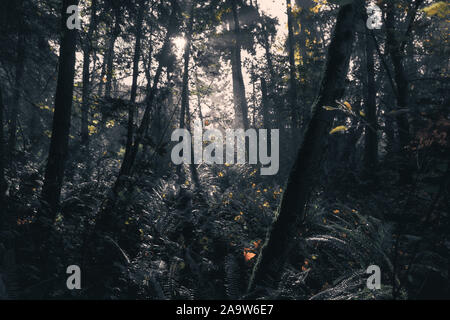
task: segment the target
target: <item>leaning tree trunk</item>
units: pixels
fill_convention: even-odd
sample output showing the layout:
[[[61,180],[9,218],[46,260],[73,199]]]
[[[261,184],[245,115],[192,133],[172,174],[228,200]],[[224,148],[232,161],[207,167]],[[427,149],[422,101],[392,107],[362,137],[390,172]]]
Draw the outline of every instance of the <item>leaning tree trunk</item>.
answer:
[[[248,108],[246,99],[245,88],[242,72],[242,66],[240,36],[240,27],[238,10],[237,5],[237,0],[232,0],[232,9],[234,24],[234,44],[232,48],[232,54],[231,59],[233,79],[233,91],[234,95],[235,115],[236,120],[234,125],[238,128],[241,124],[246,131],[249,127],[248,116]]]
[[[45,172],[45,179],[42,191],[41,199],[48,204],[50,210],[42,210],[39,219],[42,223],[44,219],[49,224],[53,223],[59,202],[64,175],[65,164],[68,153],[69,134],[71,122],[71,115],[75,69],[75,57],[77,29],[69,30],[65,24],[69,16],[66,12],[67,7],[73,5],[78,5],[78,0],[64,0],[62,8],[62,33],[59,57],[59,67],[57,85],[55,99],[55,109],[53,119],[52,135],[47,164]]]
[[[342,6],[339,11],[335,28],[328,50],[326,65],[318,94],[312,108],[312,117],[307,127],[302,144],[298,152],[296,160],[289,176],[285,192],[271,228],[268,232],[249,282],[248,293],[252,292],[257,286],[272,286],[279,277],[293,244],[299,232],[299,223],[303,221],[305,216],[305,206],[320,174],[320,161],[324,152],[334,116],[333,112],[323,110],[323,106],[332,105],[343,95],[345,88],[344,86],[351,54],[358,9],[361,4],[361,0],[356,0],[355,3]]]
[[[84,241],[83,248],[83,257],[82,264],[87,278],[91,283],[90,294],[96,297],[104,291],[104,287],[114,270],[116,263],[123,264],[130,263],[126,254],[116,243],[115,239],[119,237],[121,225],[118,211],[116,207],[119,198],[129,185],[127,181],[132,172],[139,148],[142,143],[150,123],[150,117],[156,95],[159,82],[164,68],[168,63],[167,58],[170,48],[170,41],[177,28],[177,18],[178,5],[176,0],[171,0],[172,8],[172,12],[169,21],[168,29],[161,49],[158,56],[158,66],[154,77],[152,86],[146,98],[146,107],[139,127],[136,132],[129,154],[123,161],[117,178],[107,199],[100,208],[96,218],[95,225],[93,229]],[[105,250],[106,247],[112,250]]]
[[[83,70],[82,79],[83,83],[82,92],[82,99],[81,122],[81,143],[83,146],[87,146],[89,140],[88,121],[89,108],[90,104],[89,100],[90,82],[90,57],[92,50],[92,39],[96,25],[97,17],[96,19],[97,4],[97,0],[92,0],[91,7],[91,14],[89,26],[86,40],[84,45],[83,52]]]
[[[163,68],[167,66],[167,58],[170,48],[170,43],[172,36],[175,32],[177,27],[177,22],[176,18],[178,7],[176,0],[172,0],[172,12],[169,21],[168,30],[165,37],[164,42],[159,55],[158,67],[153,78],[153,84],[146,99],[146,107],[140,125],[137,130],[128,156],[124,158],[117,178],[112,189],[112,194],[102,207],[98,215],[95,226],[95,232],[102,230],[103,231],[111,231],[115,223],[110,214],[115,206],[118,194],[122,191],[126,189],[126,177],[131,176],[133,167],[139,150],[139,147],[142,143],[150,123],[150,117],[157,91],[159,82],[163,71]]]

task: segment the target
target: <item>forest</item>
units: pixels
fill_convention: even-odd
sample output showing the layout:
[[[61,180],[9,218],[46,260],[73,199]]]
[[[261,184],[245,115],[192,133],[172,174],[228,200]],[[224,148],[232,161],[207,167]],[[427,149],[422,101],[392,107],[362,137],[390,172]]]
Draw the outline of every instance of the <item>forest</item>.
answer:
[[[450,299],[450,116],[449,1],[424,0],[13,0],[0,3],[0,300],[443,300]]]

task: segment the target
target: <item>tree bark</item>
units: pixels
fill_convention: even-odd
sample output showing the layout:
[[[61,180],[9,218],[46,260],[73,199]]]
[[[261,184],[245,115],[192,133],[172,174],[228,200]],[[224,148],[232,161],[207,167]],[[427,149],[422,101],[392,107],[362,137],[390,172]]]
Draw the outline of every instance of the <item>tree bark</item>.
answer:
[[[263,119],[263,123],[264,129],[265,129],[269,130],[267,132],[268,150],[271,150],[271,120],[269,116],[269,104],[267,86],[265,79],[262,76],[260,80],[261,84],[261,106]]]
[[[235,115],[235,127],[241,127],[241,125],[246,131],[249,127],[248,116],[248,108],[246,98],[245,87],[243,79],[242,70],[241,52],[240,35],[240,30],[239,15],[237,5],[237,0],[232,0],[232,9],[234,24],[234,44],[232,50],[232,55],[231,59],[233,79],[233,91],[234,95]]]
[[[289,66],[290,73],[289,88],[289,105],[291,113],[292,127],[294,128],[298,126],[297,110],[296,77],[295,67],[294,46],[293,23],[292,15],[291,0],[286,0],[287,6],[288,28],[288,44]]]
[[[377,116],[375,75],[374,58],[375,49],[372,37],[368,34],[366,34],[365,41],[366,71],[367,78],[365,82],[367,87],[365,95],[365,110],[367,122],[368,125],[365,126],[365,136],[364,163],[366,173],[371,173],[377,167],[378,157]]]
[[[71,122],[71,114],[73,95],[73,91],[75,68],[75,53],[76,47],[77,29],[69,30],[65,24],[69,16],[66,12],[67,7],[71,5],[78,5],[78,0],[64,0],[62,7],[62,36],[60,45],[58,78],[55,99],[55,109],[53,118],[52,135],[47,164],[45,172],[45,179],[42,191],[42,198],[48,205],[50,210],[43,210],[39,219],[48,219],[47,223],[53,223],[59,202],[64,175],[65,164],[68,153],[68,148],[69,134]]]
[[[386,30],[387,34],[386,41],[388,51],[394,67],[394,77],[397,89],[397,104],[399,109],[406,109],[408,104],[407,101],[407,81],[403,66],[402,56],[400,50],[400,45],[397,40],[394,33],[395,31],[394,3],[392,1],[387,3],[386,24]],[[399,131],[400,149],[403,150],[409,142],[409,123],[406,115],[403,114],[396,117]]]
[[[137,84],[139,73],[139,64],[141,52],[142,27],[146,0],[140,0],[139,5],[138,14],[136,23],[135,40],[133,63],[132,86],[131,88],[130,101],[128,108],[128,118],[127,139],[125,153],[125,158],[128,158],[130,154],[133,142],[134,130],[134,117],[136,110],[135,103],[137,95]]]
[[[189,13],[189,17],[188,26],[186,34],[186,42],[184,54],[184,67],[182,85],[182,89],[180,119],[180,128],[185,128],[185,121],[186,113],[189,107],[189,68],[191,49],[192,32],[193,26],[194,4],[191,4],[191,8]]]
[[[407,30],[403,37],[403,41],[398,41],[395,35],[395,20],[394,11],[395,7],[393,1],[389,1],[386,6],[386,45],[394,67],[394,77],[396,85],[396,93],[397,105],[399,109],[408,109],[408,80],[406,76],[403,64],[403,53],[407,37],[411,31],[412,27],[417,11],[423,0],[416,0],[414,4],[412,4],[407,16],[408,23]],[[400,153],[402,153],[408,145],[410,141],[410,125],[406,114],[401,114],[396,117],[396,120],[398,129]],[[399,166],[400,181],[406,183],[411,182],[411,177],[409,167],[409,159],[405,159],[404,163],[400,163]]]
[[[193,29],[194,17],[194,11],[196,2],[194,0],[190,3],[189,18],[188,25],[186,35],[186,42],[184,56],[184,63],[183,80],[182,89],[180,117],[180,128],[186,128],[191,132],[190,123],[190,107],[189,98],[190,94],[189,83],[189,67],[191,52],[192,33]],[[194,182],[195,187],[199,188],[200,184],[197,170],[195,165],[192,160],[189,166],[191,173],[191,177]],[[193,157],[193,150],[190,151]],[[185,123],[185,119],[187,120],[187,124]],[[193,146],[191,143],[191,150]]]
[[[24,22],[24,9],[23,0],[18,1],[19,20],[18,25],[19,27],[17,39],[16,50],[15,73],[15,80],[13,94],[13,98],[10,118],[9,131],[9,140],[8,145],[10,158],[8,162],[12,163],[14,152],[15,152],[17,136],[17,130],[18,116],[20,112],[20,106],[22,91],[22,84],[25,67],[26,41],[25,37]]]
[[[97,9],[97,0],[92,0],[91,7],[91,14],[87,37],[83,50],[83,73],[82,77],[83,85],[82,90],[81,125],[81,145],[87,146],[89,141],[88,120],[89,110],[90,102],[89,104],[90,81],[90,57],[92,50],[92,39],[97,23],[97,19],[96,15]]]
[[[0,207],[4,209],[4,201],[6,189],[5,170],[5,155],[4,134],[4,121],[3,123],[4,107],[2,94],[2,90],[0,87]],[[1,213],[0,211],[0,224],[1,226],[3,220],[2,214],[3,216],[3,209]]]
[[[128,157],[123,160],[119,173],[110,194],[98,212],[94,228],[84,242],[83,247],[83,265],[89,270],[85,273],[91,284],[93,294],[97,296],[97,292],[104,292],[103,289],[106,280],[111,274],[115,262],[120,258],[102,250],[111,240],[110,235],[114,238],[118,238],[120,233],[119,221],[119,217],[115,208],[119,197],[119,194],[127,189],[126,177],[131,175],[134,163],[139,149],[139,145],[142,143],[150,122],[150,117],[157,91],[157,89],[164,67],[167,66],[167,58],[170,48],[170,41],[177,28],[177,17],[178,6],[176,0],[171,0],[172,12],[169,21],[167,32],[161,49],[158,56],[158,66],[154,77],[152,86],[146,98],[146,106],[141,123],[137,131]],[[95,271],[101,268],[101,272]]]
[[[110,39],[109,44],[108,51],[106,59],[106,76],[105,97],[107,98],[111,98],[112,82],[114,62],[114,51],[115,43],[120,33],[120,9],[116,7],[113,8],[115,18],[114,21],[114,25]]]
[[[117,199],[117,195],[126,188],[125,177],[131,175],[134,163],[136,159],[140,143],[141,145],[150,122],[150,117],[157,91],[158,86],[163,70],[167,63],[166,61],[170,48],[170,43],[172,36],[175,32],[177,27],[176,17],[178,8],[176,1],[172,0],[172,12],[169,21],[168,29],[159,56],[158,67],[153,79],[153,84],[149,93],[146,99],[146,106],[141,123],[135,135],[129,154],[123,161],[117,178],[112,189],[112,195],[100,210],[95,226],[95,230],[111,230],[114,220],[107,214],[113,209]]]
[[[272,286],[279,277],[295,240],[299,233],[299,225],[305,218],[305,206],[320,174],[320,162],[326,146],[327,140],[334,116],[333,112],[323,110],[323,106],[331,105],[343,95],[345,89],[344,85],[348,70],[349,60],[351,55],[358,9],[362,4],[362,0],[358,0],[351,4],[342,6],[339,11],[334,32],[328,50],[326,64],[318,95],[313,105],[311,119],[307,127],[303,141],[298,152],[296,160],[289,176],[285,192],[271,228],[268,232],[252,274],[248,288],[249,293],[259,286]]]

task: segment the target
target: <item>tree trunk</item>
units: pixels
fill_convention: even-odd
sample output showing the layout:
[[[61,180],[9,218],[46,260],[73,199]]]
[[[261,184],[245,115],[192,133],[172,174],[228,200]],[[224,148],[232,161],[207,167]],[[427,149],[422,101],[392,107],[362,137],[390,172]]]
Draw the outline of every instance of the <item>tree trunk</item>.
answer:
[[[289,102],[291,114],[292,126],[293,128],[297,127],[298,123],[297,114],[297,100],[296,89],[297,91],[296,83],[295,60],[294,53],[293,24],[291,2],[290,0],[286,0],[287,5],[288,27],[288,42],[289,64],[290,75],[289,88]]]
[[[194,16],[195,0],[190,5],[189,19],[188,24],[186,35],[186,42],[184,56],[184,63],[183,80],[182,89],[180,117],[180,129],[187,127],[190,132],[190,109],[189,98],[190,94],[189,85],[189,67],[191,51],[192,33],[193,28]],[[194,182],[196,188],[200,187],[198,175],[197,170],[192,160],[189,166],[191,173],[191,177]],[[191,149],[191,151],[192,157],[194,153]],[[187,120],[187,124],[185,123],[185,119]],[[193,148],[192,143],[190,148]]]
[[[8,162],[12,163],[14,152],[15,152],[17,136],[17,130],[18,116],[20,112],[20,106],[22,91],[22,85],[25,65],[26,43],[24,25],[24,15],[23,0],[20,0],[18,4],[19,8],[19,20],[18,24],[19,26],[18,37],[16,47],[15,75],[12,106],[11,111],[9,129],[9,140],[8,145],[10,158]]]
[[[194,5],[195,4],[191,4],[191,9],[190,9],[188,25],[188,29],[186,33],[186,41],[184,55],[184,67],[182,85],[182,89],[180,119],[180,123],[179,125],[181,129],[185,128],[185,119],[187,110],[189,107],[189,68],[191,49],[191,44],[193,23]]]
[[[97,94],[98,97],[101,97],[103,93],[103,90],[105,82],[104,80],[106,76],[106,70],[107,60],[105,55],[103,58],[102,66],[100,74],[99,84]]]
[[[4,107],[2,94],[2,90],[0,87],[0,207],[4,208],[4,204],[6,188],[5,171],[4,173],[5,165],[5,156],[4,133],[4,121],[3,123]],[[3,213],[3,209],[0,215],[0,226],[2,223],[3,219],[2,215]]]
[[[279,278],[289,254],[292,245],[299,234],[299,225],[305,218],[305,206],[320,174],[320,164],[334,116],[333,112],[323,110],[323,106],[331,105],[343,95],[345,89],[344,85],[348,70],[349,61],[351,54],[358,9],[362,4],[362,0],[358,0],[351,4],[342,6],[339,11],[334,32],[328,49],[327,60],[318,95],[313,105],[311,119],[307,127],[303,141],[298,152],[296,160],[289,176],[285,192],[273,223],[268,232],[252,274],[247,291],[252,292],[257,286],[270,286]]]
[[[134,115],[136,111],[135,104],[136,99],[137,95],[137,84],[139,72],[139,64],[141,52],[141,48],[142,28],[145,5],[146,0],[141,0],[139,4],[138,15],[136,24],[135,43],[133,62],[132,87],[131,86],[130,102],[128,108],[128,121],[127,136],[126,149],[124,158],[128,158],[130,154],[133,142],[134,130]]]
[[[414,21],[418,8],[423,1],[421,0],[416,0],[416,1],[409,10],[407,18],[408,22],[407,30],[403,37],[403,41],[398,41],[395,35],[395,27],[394,4],[392,1],[388,2],[386,8],[386,45],[394,67],[394,77],[396,85],[396,93],[397,105],[399,109],[408,109],[408,80],[406,76],[403,64],[403,56],[402,56],[407,37],[411,31],[413,21]],[[410,125],[406,114],[401,114],[396,117],[396,120],[398,129],[400,153],[403,153],[410,141]],[[409,167],[409,159],[405,159],[404,163],[400,163],[399,167],[400,181],[407,183],[411,181],[411,177]]]
[[[260,80],[261,82],[261,106],[263,118],[263,123],[264,129],[268,129],[267,134],[268,150],[271,150],[271,120],[269,116],[269,106],[267,89],[267,85],[265,80],[262,76]]]
[[[112,83],[113,72],[114,62],[114,49],[116,40],[120,33],[120,12],[119,8],[113,8],[115,17],[114,21],[114,25],[110,39],[109,44],[108,51],[106,59],[106,78],[105,97],[109,98],[111,97]]]
[[[150,122],[150,117],[157,91],[157,89],[163,69],[167,63],[166,59],[170,49],[170,43],[172,36],[176,30],[176,14],[177,8],[176,1],[171,1],[173,10],[169,19],[169,24],[165,39],[159,55],[158,67],[154,76],[152,87],[146,99],[146,108],[143,115],[141,123],[137,131],[132,145],[130,148],[129,156],[124,158],[117,178],[112,189],[113,193],[110,198],[100,210],[99,216],[97,219],[95,229],[98,230],[111,230],[111,226],[114,224],[109,213],[114,207],[116,200],[118,194],[126,188],[125,177],[131,175],[133,166],[139,149],[139,146],[142,142]]]
[[[71,5],[78,5],[78,0],[64,0],[62,8],[62,35],[59,56],[59,67],[57,85],[55,99],[55,109],[53,118],[52,135],[45,175],[45,179],[42,191],[42,200],[48,204],[50,210],[42,210],[39,220],[47,219],[49,224],[53,223],[58,207],[63,180],[65,164],[68,153],[68,148],[69,134],[71,122],[71,113],[73,97],[73,91],[75,68],[75,53],[76,47],[77,29],[69,30],[66,26],[66,22],[69,16],[66,12],[67,7]]]
[[[195,71],[195,78],[196,90],[197,102],[199,117],[201,122],[202,128],[203,131],[203,125],[204,121],[202,109],[201,104],[201,99],[199,81],[197,71]]]
[[[235,127],[243,127],[246,131],[249,127],[248,116],[248,108],[246,99],[245,88],[242,72],[241,50],[240,37],[240,27],[238,11],[237,4],[237,0],[232,0],[232,10],[234,22],[234,44],[232,50],[232,55],[231,59],[233,79],[233,91],[234,95],[235,115]]]
[[[97,17],[96,19],[97,4],[97,0],[92,0],[91,7],[91,14],[88,32],[86,42],[83,49],[83,73],[82,77],[83,81],[82,94],[81,127],[81,143],[83,146],[87,146],[89,141],[88,120],[90,101],[89,102],[90,82],[90,57],[92,50],[92,39],[96,25]]]
[[[364,168],[367,174],[373,172],[377,165],[378,159],[377,115],[376,96],[375,74],[374,61],[374,55],[375,51],[373,39],[368,33],[365,38],[366,64],[367,79],[363,82],[366,83],[365,103],[365,111],[368,125],[366,125],[365,130]]]
[[[142,143],[150,122],[150,117],[157,91],[157,89],[163,69],[167,64],[167,58],[170,48],[170,41],[176,29],[176,18],[178,7],[175,0],[171,0],[172,8],[172,12],[169,21],[168,29],[158,59],[158,66],[153,80],[153,84],[149,93],[146,99],[146,108],[140,125],[137,131],[128,157],[123,160],[118,176],[111,191],[111,194],[101,207],[97,215],[94,228],[83,244],[83,266],[87,267],[86,275],[91,287],[90,291],[96,296],[100,292],[104,293],[104,287],[107,280],[113,271],[115,263],[123,259],[114,254],[101,249],[113,241],[109,234],[114,238],[118,238],[120,234],[120,221],[115,207],[120,193],[127,188],[126,177],[131,175],[133,167],[139,148]],[[101,268],[101,272],[97,271]]]

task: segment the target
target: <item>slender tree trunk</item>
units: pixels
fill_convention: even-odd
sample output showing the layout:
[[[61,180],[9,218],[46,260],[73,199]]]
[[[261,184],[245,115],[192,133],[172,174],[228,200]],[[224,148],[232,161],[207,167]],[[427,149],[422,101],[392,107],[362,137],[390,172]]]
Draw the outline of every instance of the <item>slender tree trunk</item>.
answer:
[[[193,13],[194,4],[191,4],[191,8],[189,14],[188,29],[186,33],[186,41],[184,55],[184,67],[182,85],[181,107],[180,114],[180,121],[179,125],[181,129],[185,128],[185,119],[187,110],[189,107],[189,68],[191,49],[191,45],[193,22],[193,17],[194,11]]]
[[[184,63],[183,80],[182,89],[180,117],[180,129],[187,127],[190,132],[190,109],[189,98],[190,94],[189,85],[189,68],[191,51],[192,33],[193,28],[194,16],[195,1],[190,2],[189,20],[186,35],[186,42],[184,56]],[[190,168],[192,179],[195,183],[195,187],[200,187],[198,175],[197,170],[192,160],[189,167]],[[187,124],[185,123],[185,119],[187,120]],[[193,148],[192,143],[190,148]],[[192,149],[191,154],[193,155]]]
[[[23,0],[19,0],[18,7],[20,17],[18,22],[19,28],[16,49],[15,74],[15,80],[13,94],[13,98],[10,118],[9,131],[9,151],[10,157],[9,162],[12,163],[13,157],[16,147],[17,134],[18,118],[20,111],[21,97],[22,93],[22,85],[25,66],[26,43],[24,25],[24,7]]]
[[[348,70],[349,60],[351,55],[358,9],[362,4],[362,0],[357,0],[352,4],[341,6],[338,14],[335,29],[328,50],[326,64],[318,95],[313,105],[311,119],[307,127],[302,144],[298,152],[296,160],[289,176],[285,192],[273,223],[268,233],[264,244],[259,255],[248,286],[248,291],[251,292],[259,286],[272,286],[279,277],[288,258],[290,250],[299,233],[299,224],[304,220],[305,212],[305,206],[320,174],[320,164],[334,116],[333,112],[324,110],[322,106],[331,105],[342,96],[345,90],[345,81]]]
[[[272,55],[270,51],[270,44],[269,35],[267,31],[268,30],[264,30],[264,47],[267,64],[268,69],[270,77],[270,82],[272,86],[275,78],[275,71],[274,71]]]
[[[291,0],[286,0],[287,5],[288,27],[288,44],[289,66],[290,73],[289,90],[289,101],[293,128],[297,127],[298,123],[297,110],[297,96],[296,92],[297,88],[296,83],[296,72],[294,52],[294,46],[293,23],[292,15]]]
[[[394,77],[396,85],[396,94],[397,104],[399,109],[408,109],[408,80],[404,69],[403,60],[403,53],[406,41],[412,29],[412,25],[415,19],[418,8],[423,2],[423,0],[416,0],[411,6],[407,15],[407,30],[402,36],[403,40],[399,41],[398,40],[395,34],[395,9],[394,2],[392,1],[387,2],[386,11],[386,45],[394,67]],[[398,129],[400,153],[402,153],[408,145],[410,141],[410,125],[406,114],[399,114],[396,119]],[[406,183],[411,181],[410,167],[409,163],[410,159],[405,159],[399,166],[400,181]]]
[[[197,97],[197,104],[198,108],[199,116],[202,126],[203,127],[204,120],[203,115],[201,104],[201,99],[199,81],[197,71],[195,73],[196,95]]]
[[[3,123],[4,107],[2,94],[2,90],[0,87],[0,207],[4,209],[4,201],[6,189],[5,168],[5,155],[4,134],[4,121]],[[2,213],[3,215],[3,210],[1,210],[0,215],[0,224],[1,226],[3,220]]]
[[[394,68],[394,76],[397,89],[397,104],[399,109],[406,109],[408,105],[407,100],[407,87],[408,85],[403,66],[402,55],[400,51],[400,44],[398,43],[394,33],[395,31],[394,3],[392,1],[387,3],[386,26],[387,33],[386,42],[387,46]],[[399,130],[400,147],[402,151],[409,142],[409,123],[406,115],[403,114],[397,117],[398,128]]]
[[[232,0],[232,9],[234,24],[234,45],[232,49],[232,54],[231,61],[232,65],[233,81],[233,91],[234,95],[235,115],[236,120],[235,123],[236,127],[243,126],[246,131],[249,127],[248,116],[248,108],[246,99],[245,88],[242,72],[241,50],[240,37],[240,27],[238,10],[237,5],[237,0]]]
[[[143,117],[130,150],[129,156],[123,160],[118,176],[111,191],[111,194],[99,210],[93,230],[83,244],[83,264],[87,269],[86,276],[90,282],[91,290],[95,296],[104,292],[105,283],[113,271],[114,265],[117,261],[124,263],[123,258],[123,254],[119,253],[121,257],[116,254],[102,250],[107,244],[111,242],[109,235],[115,238],[119,237],[121,225],[115,208],[119,194],[127,189],[126,177],[131,175],[133,166],[139,149],[139,145],[142,143],[150,122],[150,117],[157,91],[157,89],[163,69],[167,64],[166,59],[170,49],[170,41],[177,27],[176,18],[178,7],[176,0],[171,0],[172,8],[172,12],[169,21],[168,29],[158,59],[158,66],[153,80],[153,84],[146,99],[146,106]],[[95,271],[101,268],[101,272]]]
[[[365,111],[368,124],[365,128],[365,138],[364,161],[364,165],[366,173],[370,173],[373,172],[377,165],[378,157],[377,117],[376,94],[375,76],[374,57],[375,49],[373,39],[367,34],[365,38],[366,64],[367,79],[365,81],[367,89],[365,95]]]
[[[68,148],[69,134],[71,122],[71,113],[73,97],[73,90],[75,70],[75,53],[76,47],[77,29],[69,30],[65,24],[69,16],[66,12],[67,7],[71,5],[78,5],[78,0],[64,0],[62,7],[62,33],[59,57],[59,67],[57,85],[55,99],[55,109],[53,118],[52,135],[47,164],[45,172],[45,179],[42,191],[42,200],[48,204],[50,210],[41,210],[40,220],[46,219],[49,224],[53,223],[59,202],[64,175],[65,164],[68,153]]]
[[[105,97],[110,98],[111,96],[111,92],[113,83],[113,79],[114,55],[114,51],[115,43],[120,33],[120,12],[119,8],[114,8],[115,19],[114,25],[110,39],[109,44],[106,63],[106,80],[105,93]]]
[[[268,134],[267,138],[268,146],[268,150],[271,150],[271,120],[269,114],[269,106],[267,89],[267,85],[265,80],[262,76],[260,80],[261,82],[261,96],[262,94],[261,102],[261,106],[263,118],[263,121],[264,129],[267,129]]]
[[[171,39],[177,27],[175,18],[177,13],[176,12],[178,7],[175,0],[172,0],[172,13],[169,22],[168,30],[165,37],[164,42],[159,55],[158,67],[153,79],[153,84],[149,93],[146,99],[146,106],[141,123],[137,131],[128,157],[124,158],[116,181],[112,189],[113,193],[111,197],[100,210],[99,216],[96,222],[95,230],[110,230],[114,222],[109,213],[114,207],[116,200],[118,194],[126,188],[125,177],[131,175],[133,166],[136,159],[140,143],[141,145],[150,122],[150,117],[157,91],[158,86],[163,70],[166,65],[166,58],[169,52]]]
[[[103,91],[105,83],[104,78],[105,80],[106,75],[107,57],[108,56],[103,56],[103,60],[102,65],[100,76],[98,89],[97,94],[98,97],[100,97],[103,95]]]
[[[133,142],[134,130],[134,117],[136,110],[135,103],[137,95],[137,84],[139,73],[139,64],[141,52],[142,26],[146,0],[141,0],[139,4],[138,15],[136,24],[135,43],[133,62],[133,66],[132,85],[131,89],[130,102],[128,108],[128,120],[127,137],[125,157],[123,158],[128,158],[130,154]]]
[[[97,9],[97,0],[92,0],[91,7],[91,14],[89,26],[87,36],[86,42],[83,49],[83,73],[82,77],[83,81],[82,95],[81,120],[81,143],[83,146],[87,146],[89,141],[88,120],[90,101],[89,102],[90,82],[90,57],[92,50],[92,39],[96,25],[97,17],[96,19]]]
[[[270,103],[273,107],[273,99],[271,98],[276,90],[275,77],[275,73],[273,65],[273,60],[272,55],[270,51],[270,45],[269,36],[266,30],[264,32],[264,46],[266,59],[270,77],[269,83],[266,87],[266,102],[264,105],[268,108]],[[283,130],[282,111],[280,106],[278,110],[273,110],[274,114],[276,117],[276,122],[279,130]],[[269,110],[267,108],[267,113]]]

